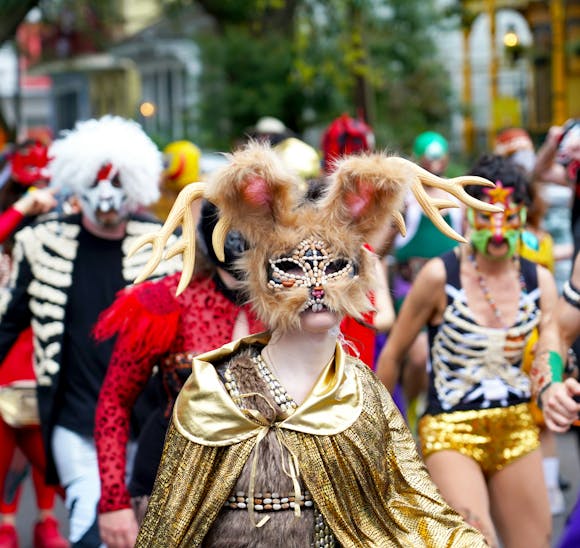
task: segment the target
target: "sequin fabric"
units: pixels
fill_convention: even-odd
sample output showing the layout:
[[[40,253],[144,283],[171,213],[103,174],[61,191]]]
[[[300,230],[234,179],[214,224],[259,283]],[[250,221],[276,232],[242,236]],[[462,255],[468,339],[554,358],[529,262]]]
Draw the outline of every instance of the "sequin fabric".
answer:
[[[318,435],[280,428],[275,420],[271,427],[298,460],[300,481],[309,492],[338,545],[348,547],[472,547],[487,546],[484,538],[443,501],[418,455],[413,438],[385,388],[365,365],[351,358],[346,358],[347,374],[358,379],[362,398],[362,411],[351,425],[335,435]],[[191,441],[177,429],[174,421],[168,432],[162,460],[148,510],[137,540],[136,547],[242,546],[230,529],[227,542],[207,542],[206,537],[234,489],[245,466],[252,460],[257,441],[256,436],[226,445],[208,445]],[[253,545],[307,546],[312,540],[304,538],[292,544],[276,527],[268,529],[269,522],[260,528],[271,542]],[[181,401],[183,390],[176,403],[176,408],[184,406],[194,412],[188,401]],[[325,542],[326,530],[321,523],[319,542]],[[258,477],[265,463],[258,463]],[[234,515],[242,515],[240,511],[228,511]],[[292,512],[277,512],[278,515],[288,515]]]
[[[436,452],[444,450],[454,450],[474,459],[480,466],[485,475],[489,475],[501,469],[515,460],[539,448],[539,432],[530,410],[530,405],[525,403],[520,405],[480,410],[460,411],[424,416],[419,422],[418,426],[422,452],[424,458]]]

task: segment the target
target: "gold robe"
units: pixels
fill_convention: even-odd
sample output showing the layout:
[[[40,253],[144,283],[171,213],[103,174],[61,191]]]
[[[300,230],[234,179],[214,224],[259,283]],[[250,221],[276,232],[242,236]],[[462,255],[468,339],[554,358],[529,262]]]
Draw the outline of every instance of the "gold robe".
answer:
[[[344,547],[472,547],[487,546],[483,536],[464,522],[460,516],[445,503],[432,482],[417,452],[414,440],[388,392],[364,364],[346,355],[338,344],[334,361],[329,364],[304,402],[286,419],[269,424],[240,410],[230,397],[217,374],[214,363],[230,359],[249,344],[265,344],[268,339],[265,334],[245,338],[198,357],[193,362],[191,375],[178,397],[150,503],[137,540],[136,547],[199,547],[234,488],[242,470],[257,443],[274,428],[285,446],[298,462],[298,473],[338,542]]]

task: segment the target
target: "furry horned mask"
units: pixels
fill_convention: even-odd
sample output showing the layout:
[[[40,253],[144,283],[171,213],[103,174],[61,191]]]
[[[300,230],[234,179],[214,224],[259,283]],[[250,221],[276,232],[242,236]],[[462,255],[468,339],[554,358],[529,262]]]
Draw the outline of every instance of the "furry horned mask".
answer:
[[[194,264],[196,228],[190,206],[192,201],[204,197],[219,207],[220,219],[213,232],[213,246],[218,257],[223,256],[224,241],[229,230],[238,230],[248,243],[248,248],[239,258],[238,267],[243,270],[245,290],[260,318],[272,329],[287,329],[298,325],[301,312],[309,308],[315,311],[327,308],[339,314],[358,317],[371,308],[368,296],[374,282],[370,256],[363,246],[369,236],[392,218],[403,235],[406,227],[399,209],[409,187],[425,211],[442,232],[459,241],[466,241],[444,222],[439,210],[457,206],[455,201],[431,199],[423,186],[442,188],[470,207],[487,211],[500,210],[468,195],[463,188],[466,184],[494,185],[481,177],[469,176],[446,180],[435,176],[407,160],[378,153],[347,157],[337,162],[336,169],[328,179],[327,192],[319,201],[301,201],[299,178],[285,167],[279,157],[268,145],[251,143],[229,156],[230,162],[214,174],[208,183],[192,183],[181,191],[162,230],[144,237],[135,244],[134,250],[149,243],[153,245],[152,257],[137,282],[144,280],[163,258],[163,249],[168,238],[179,225],[183,226],[183,236],[167,253],[166,259],[183,253],[184,265],[178,293],[185,289],[191,278]]]

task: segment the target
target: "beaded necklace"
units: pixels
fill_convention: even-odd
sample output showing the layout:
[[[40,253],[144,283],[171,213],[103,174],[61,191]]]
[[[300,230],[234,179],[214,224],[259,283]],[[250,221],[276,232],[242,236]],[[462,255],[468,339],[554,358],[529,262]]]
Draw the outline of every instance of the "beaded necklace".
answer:
[[[472,251],[469,255],[469,259],[473,266],[476,272],[480,288],[494,315],[497,321],[503,329],[507,330],[509,328],[504,321],[503,317],[493,297],[490,292],[485,278],[479,269],[476,258]],[[518,274],[521,292],[526,293],[527,291],[525,280],[520,268],[520,264],[519,257],[514,255],[512,259],[515,267]]]
[[[261,353],[257,353],[252,359],[257,366],[259,373],[267,384],[274,400],[280,407],[282,411],[290,414],[294,412],[297,407],[297,405],[293,398],[288,394],[284,386],[282,385],[274,372],[274,366],[270,359],[271,367],[268,367]]]
[[[296,410],[298,406],[292,397],[288,394],[286,390],[281,384],[272,370],[266,364],[260,353],[251,358],[254,364],[257,366],[258,372],[268,386],[272,397],[284,413],[291,414]],[[224,373],[225,386],[231,398],[241,409],[245,409],[244,395],[240,394],[239,388],[236,380],[228,366]]]

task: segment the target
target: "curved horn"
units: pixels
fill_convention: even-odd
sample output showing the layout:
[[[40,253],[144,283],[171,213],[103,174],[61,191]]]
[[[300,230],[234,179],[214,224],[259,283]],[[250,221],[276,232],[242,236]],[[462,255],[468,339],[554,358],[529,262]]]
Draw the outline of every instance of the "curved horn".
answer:
[[[224,217],[220,217],[213,231],[212,236],[212,245],[215,253],[219,261],[224,262],[225,260],[225,243],[227,235],[230,229],[230,224]]]
[[[401,235],[401,236],[405,237],[407,233],[406,227],[403,215],[400,211],[396,210],[397,211],[393,211],[392,216],[393,221],[398,230]]]
[[[412,192],[424,211],[440,231],[449,237],[465,244],[465,239],[449,226],[444,220],[440,211],[450,207],[459,207],[453,201],[432,198],[427,193],[424,187],[429,186],[440,189],[454,196],[464,204],[474,209],[495,213],[503,211],[500,207],[478,200],[467,193],[464,188],[467,185],[477,185],[489,187],[495,187],[494,183],[482,177],[468,175],[449,179],[444,179],[433,174],[410,161],[400,159],[412,165],[417,175],[417,179],[411,185]]]
[[[141,273],[136,279],[134,283],[138,283],[149,277],[164,258],[168,259],[178,254],[183,254],[183,268],[177,291],[177,296],[187,287],[192,275],[195,262],[195,241],[196,229],[194,216],[191,207],[192,202],[203,197],[206,187],[205,183],[198,182],[187,185],[179,194],[163,226],[156,232],[143,236],[136,241],[129,251],[130,256],[134,254],[141,248],[150,243],[153,247],[152,254]],[[183,228],[181,238],[164,254],[165,247],[170,237],[181,224]]]

